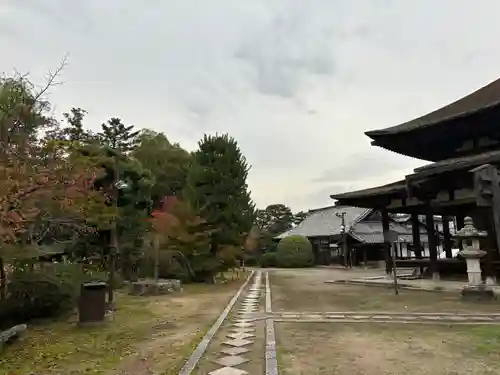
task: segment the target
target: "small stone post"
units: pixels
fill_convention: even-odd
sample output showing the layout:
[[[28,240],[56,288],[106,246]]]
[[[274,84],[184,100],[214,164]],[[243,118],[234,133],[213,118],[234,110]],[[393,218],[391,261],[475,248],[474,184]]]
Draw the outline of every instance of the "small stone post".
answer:
[[[456,235],[461,241],[464,249],[458,254],[466,260],[468,279],[468,283],[462,290],[462,297],[469,299],[492,299],[494,296],[493,291],[485,286],[482,281],[482,275],[480,263],[480,259],[486,255],[486,252],[480,249],[480,238],[487,237],[487,232],[478,230],[475,226],[471,217],[466,217],[464,220],[464,227],[457,232]]]

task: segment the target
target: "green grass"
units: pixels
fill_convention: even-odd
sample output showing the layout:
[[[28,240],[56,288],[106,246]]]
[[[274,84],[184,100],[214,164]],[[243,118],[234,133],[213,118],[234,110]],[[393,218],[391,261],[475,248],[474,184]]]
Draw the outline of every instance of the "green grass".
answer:
[[[468,336],[472,340],[471,346],[473,350],[476,354],[483,355],[487,355],[493,353],[497,353],[497,357],[500,353],[500,326],[480,326],[478,327],[472,327],[468,329]]]
[[[87,374],[98,375],[108,374],[112,370],[116,370],[122,360],[137,353],[138,344],[146,342],[158,331],[157,324],[167,321],[172,323],[172,327],[166,329],[174,335],[182,331],[189,341],[171,348],[169,357],[153,357],[152,361],[161,360],[165,367],[165,375],[175,375],[216,318],[236,289],[244,282],[246,275],[242,275],[239,280],[217,285],[199,284],[183,285],[184,293],[153,297],[131,296],[122,292],[117,293],[117,308],[112,318],[104,327],[80,328],[76,326],[76,315],[69,318],[28,324],[28,330],[22,339],[6,347],[0,357],[0,374],[73,375]]]
[[[2,360],[0,366],[0,373],[28,374],[33,372],[37,373],[64,373],[68,368],[88,374],[100,374],[114,366],[121,359],[131,353],[133,349],[131,344],[144,338],[151,329],[150,321],[156,318],[154,312],[144,308],[144,298],[130,297],[126,295],[120,295],[117,299],[117,309],[112,321],[106,323],[105,327],[85,328],[76,327],[76,319],[42,322],[30,325],[27,333],[21,340],[6,348],[2,354]]]
[[[329,375],[333,373],[341,375],[360,374],[375,374],[464,375],[491,375],[500,373],[500,326],[439,325],[369,324],[360,323],[354,324],[330,323],[279,323],[277,327],[278,357],[281,372],[285,374],[313,374]]]
[[[312,282],[301,275],[293,276],[276,273],[270,275],[273,300],[273,306],[274,310],[301,311],[383,311],[406,312],[460,312],[464,313],[495,312],[500,311],[500,301],[470,302],[462,300],[459,292],[455,293],[403,290],[396,296],[391,289],[354,285],[332,284],[326,284],[322,282]]]

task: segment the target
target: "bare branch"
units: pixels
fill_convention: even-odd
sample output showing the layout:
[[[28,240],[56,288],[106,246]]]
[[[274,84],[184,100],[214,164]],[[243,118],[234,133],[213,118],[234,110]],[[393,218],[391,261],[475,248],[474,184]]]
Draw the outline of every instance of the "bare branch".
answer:
[[[62,84],[62,82],[57,82],[55,81],[67,64],[68,57],[68,53],[66,53],[63,58],[59,66],[53,73],[49,71],[46,84],[42,87],[40,91],[34,96],[33,101],[35,103],[39,101],[42,96],[46,93],[49,88],[53,86]],[[9,121],[9,120],[17,108],[15,105],[8,109],[10,110],[5,111],[0,124],[0,137],[4,126],[4,122]],[[6,139],[0,139],[0,144],[2,149],[7,149],[6,145],[8,144],[8,134]],[[25,80],[28,74],[21,74],[16,71],[18,78],[21,82]]]
[[[44,93],[51,87],[62,84],[62,82],[55,82],[55,80],[60,74],[65,67],[66,67],[68,58],[68,53],[66,53],[61,62],[58,68],[53,72],[49,71],[46,84],[42,88],[39,92],[39,93],[35,95],[34,100],[35,102],[39,100]]]
[[[40,243],[51,230],[53,228],[49,225],[45,230],[34,242],[36,243]]]

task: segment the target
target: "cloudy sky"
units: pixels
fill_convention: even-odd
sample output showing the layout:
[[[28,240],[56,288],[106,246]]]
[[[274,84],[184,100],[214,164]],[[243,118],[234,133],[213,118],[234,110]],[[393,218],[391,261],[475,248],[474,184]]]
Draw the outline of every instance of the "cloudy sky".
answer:
[[[237,139],[252,168],[249,183],[254,199],[259,206],[275,203],[286,203],[296,210],[331,205],[329,194],[390,182],[400,178],[422,162],[373,147],[363,131],[395,125],[434,109],[486,84],[500,76],[499,21],[500,1],[494,0],[182,0],[0,0],[0,72],[10,74],[15,70],[28,74],[40,85],[46,72],[57,67],[64,55],[68,53],[68,64],[60,78],[65,84],[52,88],[50,95],[57,114],[66,111],[73,105],[89,110],[87,125],[94,128],[111,116],[121,117],[124,122],[165,132],[170,139],[192,150],[203,133],[227,132]]]

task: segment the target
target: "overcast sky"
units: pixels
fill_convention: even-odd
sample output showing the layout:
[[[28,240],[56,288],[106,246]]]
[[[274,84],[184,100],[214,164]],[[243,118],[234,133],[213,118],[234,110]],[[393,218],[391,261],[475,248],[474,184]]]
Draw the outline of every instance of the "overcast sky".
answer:
[[[332,204],[329,194],[391,182],[401,178],[422,162],[371,146],[363,131],[396,125],[437,108],[486,84],[500,76],[500,21],[500,0],[490,0],[141,0],[0,0],[0,73],[29,72],[32,80],[41,84],[47,71],[56,67],[67,52],[68,64],[60,78],[65,84],[52,88],[50,98],[58,115],[76,105],[88,110],[87,125],[94,128],[111,116],[121,117],[125,123],[164,132],[172,140],[192,150],[203,133],[227,132],[236,138],[252,167],[249,180],[253,198],[260,207],[273,203],[286,203],[295,210],[314,208]]]

